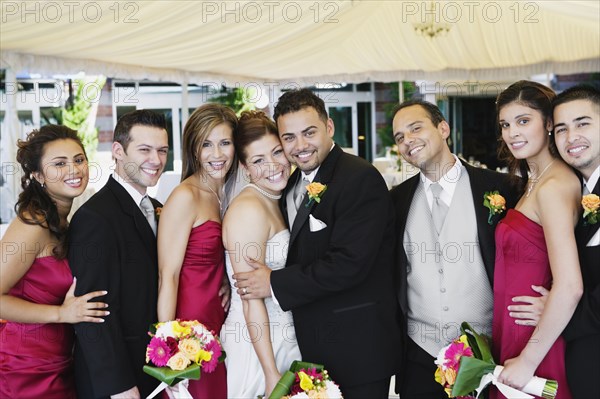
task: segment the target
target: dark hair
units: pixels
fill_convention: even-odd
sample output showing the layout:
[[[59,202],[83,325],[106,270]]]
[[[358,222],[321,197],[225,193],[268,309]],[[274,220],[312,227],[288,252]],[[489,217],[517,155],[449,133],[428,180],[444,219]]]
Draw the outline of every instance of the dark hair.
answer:
[[[214,128],[223,123],[228,124],[234,132],[237,125],[237,117],[232,109],[224,105],[215,103],[207,103],[197,108],[189,118],[184,128],[183,139],[182,172],[181,181],[197,172],[201,167],[199,160],[199,153],[202,145]],[[227,177],[236,168],[232,167],[228,172]],[[236,164],[235,159],[232,165]]]
[[[234,137],[235,148],[238,159],[245,165],[246,163],[246,151],[247,146],[265,136],[270,134],[276,136],[279,141],[278,131],[274,122],[262,111],[244,111],[241,115]]]
[[[403,109],[408,107],[417,105],[422,107],[428,115],[431,121],[436,128],[441,122],[446,120],[444,116],[440,110],[435,104],[422,100],[407,100],[396,106],[393,110],[392,117],[395,117],[398,112]]]
[[[564,91],[557,95],[552,104],[554,109],[559,105],[569,102],[579,100],[585,100],[589,101],[597,107],[600,107],[600,90],[592,86],[588,85],[581,84],[572,87]]]
[[[326,123],[328,119],[328,115],[326,109],[324,101],[309,89],[303,88],[305,89],[296,89],[285,92],[282,96],[280,96],[274,110],[273,118],[276,124],[279,117],[286,114],[296,112],[308,107],[313,107],[322,121]]]
[[[542,116],[544,127],[552,123],[552,102],[556,96],[553,90],[539,83],[525,80],[521,80],[511,85],[499,94],[496,101],[497,126],[499,126],[499,115],[502,108],[509,104],[514,102],[533,109],[539,111]],[[519,194],[523,193],[526,185],[529,168],[525,159],[520,160],[515,158],[510,151],[507,145],[503,140],[500,131],[499,138],[498,158],[507,162],[512,181],[517,188]],[[550,153],[554,158],[558,157],[558,152],[553,135],[550,135],[549,146]],[[523,178],[518,177],[520,174]]]
[[[18,148],[16,159],[19,163],[24,174],[21,178],[21,185],[23,190],[19,195],[15,208],[17,215],[25,224],[38,225],[44,228],[48,228],[52,235],[57,239],[58,243],[53,250],[53,255],[59,259],[65,258],[67,253],[67,226],[61,223],[60,218],[56,204],[49,195],[46,190],[34,177],[34,173],[43,171],[41,161],[47,144],[59,140],[74,140],[80,147],[85,155],[85,151],[83,145],[76,131],[64,126],[54,125],[45,125],[38,130],[34,130],[28,134],[26,140],[18,140],[17,144]]]
[[[137,110],[125,114],[119,118],[115,127],[113,139],[113,142],[119,142],[127,153],[127,147],[131,140],[130,131],[136,125],[138,125],[154,127],[166,130],[166,123],[164,115],[155,112],[150,110]]]

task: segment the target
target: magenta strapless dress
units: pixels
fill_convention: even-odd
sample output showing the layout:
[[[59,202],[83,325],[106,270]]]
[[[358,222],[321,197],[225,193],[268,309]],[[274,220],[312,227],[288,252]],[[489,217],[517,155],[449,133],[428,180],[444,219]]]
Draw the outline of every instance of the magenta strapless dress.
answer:
[[[221,300],[218,294],[225,273],[224,254],[224,247],[222,241],[222,235],[221,224],[213,221],[208,221],[191,230],[185,255],[180,273],[176,317],[182,320],[197,320],[205,325],[215,333],[218,338],[225,319],[225,312],[221,304]],[[224,363],[220,363],[215,371],[209,374],[202,374],[199,381],[190,381],[189,390],[195,399],[225,399],[227,395],[227,385],[226,372]]]
[[[544,235],[542,227],[514,209],[510,209],[505,217],[498,225],[495,233],[496,243],[496,254],[494,280],[494,306],[492,338],[494,359],[500,364],[519,355],[530,339],[535,339],[534,327],[517,325],[509,315],[507,306],[514,304],[511,297],[536,294],[531,289],[531,285],[543,286],[550,290],[552,278]],[[571,394],[566,380],[565,367],[565,342],[560,336],[536,370],[535,376],[557,380],[559,385],[556,399],[571,399]],[[493,387],[490,398],[505,398]]]
[[[76,399],[73,375],[73,360],[72,356],[74,333],[71,325],[55,323],[46,324],[28,323],[8,322],[0,324],[0,398],[39,399]],[[9,291],[10,295],[38,304],[61,305],[73,279],[67,260],[59,260],[50,256],[35,259],[30,268],[17,284]]]

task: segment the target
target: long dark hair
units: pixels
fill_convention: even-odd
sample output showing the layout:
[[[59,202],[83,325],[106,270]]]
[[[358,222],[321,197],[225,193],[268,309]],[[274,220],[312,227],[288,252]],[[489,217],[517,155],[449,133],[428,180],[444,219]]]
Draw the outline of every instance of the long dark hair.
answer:
[[[498,95],[496,103],[497,126],[499,126],[499,115],[502,108],[507,105],[514,102],[536,110],[540,112],[542,116],[544,127],[552,123],[552,102],[556,96],[553,90],[539,83],[525,80],[521,80],[511,85]],[[529,171],[529,167],[525,159],[516,159],[512,154],[503,139],[500,131],[499,137],[498,158],[507,162],[512,182],[517,188],[519,195],[524,192]],[[559,155],[553,135],[550,135],[549,148],[551,155],[556,158]]]
[[[183,137],[182,172],[181,181],[194,174],[201,168],[199,160],[199,155],[201,146],[214,128],[223,123],[228,124],[234,132],[237,125],[237,118],[233,110],[227,106],[215,103],[207,103],[196,109],[189,118],[184,128]],[[227,174],[228,178],[235,169],[236,160],[234,160],[230,169]]]
[[[22,191],[19,196],[15,206],[15,210],[20,220],[27,224],[36,225],[49,229],[50,233],[57,239],[58,243],[53,250],[53,255],[59,259],[65,258],[67,253],[67,224],[61,224],[60,216],[56,204],[44,188],[34,177],[34,173],[41,173],[43,168],[41,161],[46,145],[56,140],[67,139],[75,141],[81,148],[85,155],[85,151],[77,132],[67,127],[56,125],[45,125],[38,130],[34,130],[28,134],[26,140],[17,140],[18,149],[16,158],[21,166],[23,173],[21,180]]]

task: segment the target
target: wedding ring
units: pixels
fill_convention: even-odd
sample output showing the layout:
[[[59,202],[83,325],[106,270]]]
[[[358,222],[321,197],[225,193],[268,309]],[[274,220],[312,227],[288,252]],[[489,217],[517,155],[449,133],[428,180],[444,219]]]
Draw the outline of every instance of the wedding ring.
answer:
[[[244,286],[243,290],[242,290],[244,295],[245,295],[249,292],[247,292],[247,288],[245,287]]]

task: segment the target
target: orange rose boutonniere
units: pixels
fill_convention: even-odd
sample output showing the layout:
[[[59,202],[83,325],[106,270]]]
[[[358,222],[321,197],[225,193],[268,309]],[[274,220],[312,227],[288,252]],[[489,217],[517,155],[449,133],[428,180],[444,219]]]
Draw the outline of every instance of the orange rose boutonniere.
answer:
[[[500,191],[495,191],[491,192],[484,192],[484,206],[489,209],[488,223],[491,225],[494,224],[492,220],[494,216],[503,213],[506,209],[506,201],[504,197],[498,193]]]
[[[327,189],[327,186],[317,182],[312,182],[305,187],[307,191],[309,200],[305,206],[307,207],[311,206],[313,202],[320,203],[322,195],[324,194]]]
[[[588,194],[584,196],[583,195],[581,203],[584,210],[583,217],[586,225],[592,225],[598,223],[599,218],[600,198],[597,194]]]
[[[155,209],[155,217],[157,221],[159,221],[162,210],[162,207],[158,207],[156,208]]]

